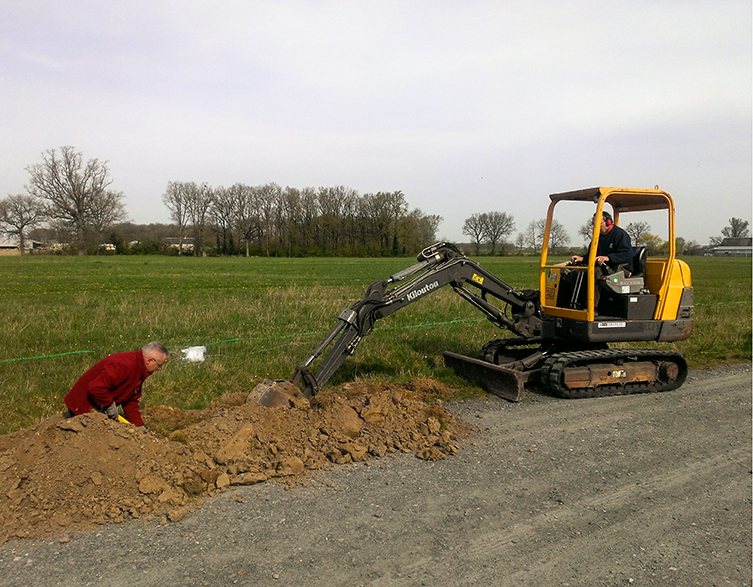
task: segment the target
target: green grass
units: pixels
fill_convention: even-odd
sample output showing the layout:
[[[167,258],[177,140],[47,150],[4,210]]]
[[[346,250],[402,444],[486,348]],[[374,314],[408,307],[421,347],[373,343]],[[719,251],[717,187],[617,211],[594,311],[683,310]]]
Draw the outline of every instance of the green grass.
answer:
[[[695,315],[693,335],[687,340],[676,343],[676,348],[686,356],[691,367],[705,367],[717,364],[751,359],[752,334],[751,279],[751,260],[742,258],[691,257],[684,259],[691,268],[694,290]]]
[[[366,286],[414,263],[413,259],[345,259],[122,257],[30,257],[0,259],[0,297],[4,318],[0,326],[0,400],[5,408],[0,414],[0,433],[24,428],[60,410],[63,397],[83,371],[108,353],[137,349],[149,340],[161,340],[174,352],[172,360],[146,383],[143,405],[165,404],[183,408],[200,408],[227,393],[251,389],[264,378],[288,378],[297,364],[302,363],[334,324],[341,310],[362,297]],[[441,352],[448,349],[474,355],[485,341],[505,335],[447,287],[382,320],[329,382],[333,384],[356,379],[401,382],[416,376],[434,376],[466,393],[475,390],[443,366]],[[751,262],[746,259],[689,258],[695,290],[696,318],[693,338],[674,344],[694,368],[751,358]],[[537,259],[517,257],[482,258],[481,263],[509,284],[520,288],[537,288]],[[202,363],[183,363],[179,349],[194,345],[207,346],[207,360]]]

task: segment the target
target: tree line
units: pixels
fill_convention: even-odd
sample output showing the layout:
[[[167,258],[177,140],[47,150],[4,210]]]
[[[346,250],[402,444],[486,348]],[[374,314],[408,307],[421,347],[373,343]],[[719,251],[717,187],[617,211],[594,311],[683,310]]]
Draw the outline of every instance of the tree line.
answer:
[[[228,255],[343,256],[380,256],[413,254],[435,240],[441,217],[410,208],[402,191],[360,194],[354,189],[341,186],[331,187],[283,188],[274,183],[254,186],[238,183],[228,187],[213,187],[204,182],[169,182],[162,197],[174,223],[174,236],[179,239],[178,252],[184,250],[180,241],[190,237],[193,255],[200,256],[208,253]],[[112,181],[107,163],[94,159],[85,161],[82,154],[69,145],[42,153],[42,161],[26,168],[30,178],[25,193],[12,195],[0,201],[0,230],[19,239],[22,254],[31,230],[44,230],[59,242],[65,242],[79,254],[99,251],[106,240],[113,244],[116,252],[125,252],[129,248],[122,235],[127,217],[123,193],[110,189]],[[130,246],[131,252],[163,252],[167,250],[164,236],[158,246]]]
[[[193,236],[193,255],[203,255],[209,242],[217,253],[226,255],[303,256],[392,256],[414,254],[429,243],[434,242],[441,216],[424,214],[419,208],[411,210],[402,191],[360,194],[354,189],[342,186],[312,188],[282,187],[274,183],[252,186],[239,182],[229,187],[212,187],[205,183],[185,182],[169,182],[163,200],[180,235],[189,234]]]
[[[506,212],[496,212],[475,213],[465,219],[461,233],[468,236],[477,256],[483,246],[490,255],[495,255],[497,251],[513,248],[520,253],[526,250],[538,253],[542,250],[546,219],[533,220],[512,239],[510,238],[516,230],[514,217]],[[649,255],[666,254],[669,248],[669,243],[651,233],[651,226],[645,220],[627,224],[624,228],[630,237],[633,246],[646,246]],[[734,238],[750,236],[749,221],[733,217],[729,221],[729,225],[721,229],[722,237],[711,237],[709,246],[718,246],[725,237]],[[564,226],[557,220],[553,218],[548,246],[550,251],[563,253],[570,245],[571,240]],[[676,237],[676,250],[678,254],[704,248],[695,241],[687,241],[681,237]],[[576,234],[583,239],[584,245],[589,242],[593,234],[593,225],[591,220],[580,226]]]
[[[29,182],[24,193],[8,196],[0,202],[0,231],[19,239],[22,254],[29,234],[43,230],[55,240],[69,244],[69,249],[80,254],[99,251],[106,241],[114,245],[116,252],[167,252],[166,233],[172,231],[179,241],[177,251],[183,251],[181,240],[191,238],[192,254],[306,256],[393,256],[413,254],[435,240],[441,217],[410,208],[402,191],[360,194],[354,189],[342,186],[329,187],[283,188],[274,183],[252,186],[241,183],[226,187],[193,182],[169,182],[162,197],[174,224],[135,228],[127,223],[123,193],[110,189],[112,181],[107,163],[94,159],[84,161],[83,154],[68,145],[59,149],[44,151],[41,162],[28,166]],[[462,233],[469,237],[477,255],[484,246],[492,255],[506,248],[538,251],[542,249],[545,219],[532,221],[510,242],[516,227],[513,215],[497,211],[473,214],[464,221]],[[651,228],[645,221],[625,226],[635,246],[646,245],[650,254],[663,253],[669,245],[650,232]],[[733,217],[722,231],[722,237],[711,237],[710,246],[718,245],[724,237],[746,237],[750,234],[748,221]],[[549,248],[562,251],[572,242],[563,225],[555,220],[551,226]],[[677,238],[677,251],[703,248],[697,242]],[[588,222],[577,231],[586,243],[590,238],[594,227]],[[125,232],[142,234],[141,243],[131,247],[124,236]],[[143,234],[148,227],[159,228],[154,235]]]
[[[475,213],[465,220],[462,229],[462,233],[470,238],[476,254],[478,255],[482,246],[488,247],[491,255],[496,254],[497,248],[503,249],[511,244],[508,239],[516,229],[514,217],[507,212],[496,212]],[[514,240],[514,246],[519,252],[528,249],[539,252],[542,247],[546,223],[545,219],[531,221],[524,230],[520,231]],[[553,219],[550,233],[549,248],[553,251],[561,250],[570,244],[570,238],[564,226],[558,220]]]

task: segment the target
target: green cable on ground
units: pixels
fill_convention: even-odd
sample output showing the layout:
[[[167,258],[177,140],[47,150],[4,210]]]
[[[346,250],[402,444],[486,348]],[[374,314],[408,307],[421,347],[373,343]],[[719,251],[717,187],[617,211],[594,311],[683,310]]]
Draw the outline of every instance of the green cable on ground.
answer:
[[[484,317],[480,319],[459,319],[446,322],[430,323],[419,324],[415,325],[403,326],[395,326],[375,327],[374,330],[403,329],[408,329],[424,327],[429,326],[437,326],[454,324],[461,323],[471,323],[482,322],[486,320]]]
[[[234,342],[251,341],[257,341],[275,339],[284,339],[316,335],[316,332],[307,332],[284,335],[244,338],[233,338],[211,343],[206,343],[202,346],[210,346]],[[482,322],[486,319],[459,319],[446,322],[428,323],[404,326],[389,326],[376,328],[373,330],[408,329],[464,323]],[[96,351],[88,350],[80,350],[54,354],[15,358],[0,360],[0,363],[43,359],[80,354],[93,353]],[[176,345],[179,346],[187,346],[185,345]]]
[[[73,351],[61,353],[52,354],[48,355],[42,355],[30,357],[25,357],[15,358],[0,360],[0,363],[4,363],[18,361],[23,361],[30,360],[51,358],[63,356],[79,354],[94,353],[94,351],[90,350],[83,350],[81,351]]]
[[[243,337],[227,339],[222,341],[207,343],[203,346],[209,346],[235,342],[268,340],[275,339],[284,339],[309,336],[313,336],[318,333],[313,332],[307,332],[284,335],[244,338]],[[485,317],[478,319],[460,319],[443,322],[426,323],[406,326],[385,326],[373,328],[375,330],[408,329],[466,323],[474,323],[486,321]],[[88,350],[81,350],[54,354],[15,358],[0,360],[0,364],[3,363],[52,358],[78,354],[93,353],[96,351]],[[741,301],[734,301],[732,302],[718,302],[714,304],[704,304],[706,303],[694,304],[698,306],[733,304],[748,303]],[[190,345],[176,345],[179,346],[192,346]]]

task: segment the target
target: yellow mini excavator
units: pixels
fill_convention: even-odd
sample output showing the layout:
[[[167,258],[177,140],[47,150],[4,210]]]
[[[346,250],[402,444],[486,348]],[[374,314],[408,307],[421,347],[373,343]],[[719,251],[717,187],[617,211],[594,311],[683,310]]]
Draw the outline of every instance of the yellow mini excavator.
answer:
[[[461,376],[477,382],[490,392],[512,401],[519,401],[527,382],[537,382],[564,398],[579,398],[670,390],[681,386],[687,375],[687,364],[681,354],[670,350],[627,348],[610,348],[608,344],[639,341],[668,342],[683,340],[691,335],[693,320],[693,292],[689,267],[675,256],[674,202],[669,194],[658,189],[629,189],[600,187],[551,195],[539,268],[539,290],[517,290],[448,243],[437,243],[424,249],[417,257],[418,263],[368,287],[363,298],[342,311],[336,324],[304,364],[297,366],[290,380],[309,397],[314,396],[348,356],[353,355],[361,339],[371,332],[376,321],[448,285],[501,329],[508,329],[514,336],[487,341],[476,359],[445,350],[444,362]],[[549,245],[556,209],[566,202],[576,204],[590,216],[601,218],[603,211],[610,212],[616,226],[637,211],[666,217],[669,247],[661,258],[647,258],[645,247],[633,247],[633,272],[622,271],[601,276],[594,270],[600,230],[595,222],[589,254],[581,267],[566,263],[549,264]],[[313,363],[328,350],[315,372]],[[575,283],[578,287],[565,287],[565,283]]]

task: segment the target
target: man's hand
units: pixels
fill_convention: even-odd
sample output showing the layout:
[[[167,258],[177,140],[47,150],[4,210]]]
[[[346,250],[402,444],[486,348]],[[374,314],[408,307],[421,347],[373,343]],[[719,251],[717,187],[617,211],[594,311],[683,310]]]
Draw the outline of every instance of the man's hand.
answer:
[[[115,402],[114,402],[108,406],[104,409],[104,413],[106,414],[109,419],[117,420],[118,416],[118,408]]]
[[[573,255],[570,260],[569,264],[575,266],[582,265],[584,260],[582,256],[577,255]]]
[[[609,256],[597,256],[596,259],[596,264],[598,265],[602,265],[606,264],[609,260]]]

